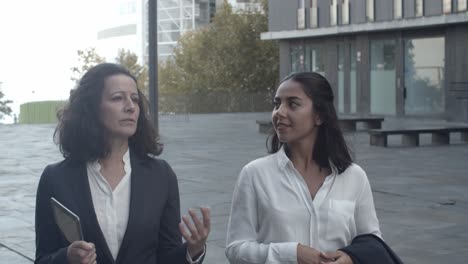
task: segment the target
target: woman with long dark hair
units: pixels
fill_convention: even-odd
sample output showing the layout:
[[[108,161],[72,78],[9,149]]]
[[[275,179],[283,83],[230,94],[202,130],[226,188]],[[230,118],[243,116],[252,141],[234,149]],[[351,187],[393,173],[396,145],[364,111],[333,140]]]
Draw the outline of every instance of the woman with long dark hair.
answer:
[[[150,264],[163,263],[201,263],[205,253],[205,243],[210,230],[210,208],[201,208],[202,220],[198,217],[194,210],[189,211],[192,221],[185,215],[181,221],[177,177],[167,162],[155,157],[162,152],[162,146],[148,116],[147,101],[138,88],[136,78],[125,68],[117,64],[103,63],[91,68],[84,74],[65,107],[58,115],[59,122],[55,132],[55,138],[64,157],[63,161],[47,166],[41,176],[36,197],[36,263],[100,263],[146,263]],[[54,218],[51,202],[52,196],[80,218],[83,236],[82,240],[68,241]],[[182,235],[187,242],[182,244]]]
[[[252,161],[243,168],[234,191],[228,228],[226,254],[231,263],[295,263],[304,264],[325,262],[351,264],[352,260],[348,255],[339,249],[349,245],[354,237],[361,234],[373,234],[380,236],[379,223],[376,214],[370,186],[365,172],[358,165],[354,164],[345,140],[339,127],[335,108],[333,104],[334,96],[330,85],[324,77],[314,72],[293,73],[282,80],[273,101],[272,121],[274,132],[269,138],[268,149],[271,155]]]

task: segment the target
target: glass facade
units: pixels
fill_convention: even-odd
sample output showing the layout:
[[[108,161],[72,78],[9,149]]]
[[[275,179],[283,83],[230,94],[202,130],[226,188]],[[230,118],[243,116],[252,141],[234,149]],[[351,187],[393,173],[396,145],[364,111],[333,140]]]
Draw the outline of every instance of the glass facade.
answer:
[[[395,53],[396,43],[394,39],[388,39],[384,40],[372,40],[370,44],[370,89],[370,109],[372,114],[383,114],[396,115],[396,82],[395,59]]]
[[[344,113],[345,111],[345,50],[346,44],[344,43],[339,43],[338,46],[338,65],[337,69],[338,75],[338,95],[337,93],[338,101],[338,112],[340,113]]]
[[[350,51],[350,113],[356,113],[357,111],[357,55],[356,57],[357,52],[354,43],[350,43],[349,47]]]
[[[405,114],[414,115],[437,114],[443,113],[445,109],[444,82],[445,46],[444,37],[434,37],[430,38],[422,38],[406,39],[404,43],[405,47],[405,87],[406,91],[405,106]]]
[[[337,91],[337,108],[339,113],[356,113],[357,109],[356,70],[356,50],[354,42],[348,43],[338,43],[337,50],[338,54],[337,71],[338,82]],[[350,108],[345,107],[348,103]],[[349,62],[349,66],[347,65]]]
[[[306,45],[305,48],[305,70],[307,71],[311,71],[319,73],[324,76],[325,76],[325,56],[323,47],[319,45]]]
[[[295,45],[290,48],[291,64],[291,72],[312,71],[317,72],[325,76],[325,70],[324,51],[321,45],[305,45],[305,47],[301,45]]]
[[[293,46],[291,49],[290,55],[291,57],[291,72],[301,72],[305,70],[304,67],[304,59],[303,50],[301,46]]]

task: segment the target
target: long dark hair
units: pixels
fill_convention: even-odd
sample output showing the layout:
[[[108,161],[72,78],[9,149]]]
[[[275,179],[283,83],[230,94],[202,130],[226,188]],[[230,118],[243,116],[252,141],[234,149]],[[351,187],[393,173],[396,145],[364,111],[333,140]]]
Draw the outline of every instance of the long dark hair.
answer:
[[[319,126],[312,157],[320,168],[330,168],[330,161],[336,168],[340,174],[353,163],[350,152],[338,123],[338,119],[335,108],[333,103],[334,97],[332,89],[328,81],[320,74],[313,72],[292,73],[283,79],[280,83],[290,80],[300,83],[306,95],[312,100],[313,104],[314,110],[320,117],[322,124]],[[267,140],[267,148],[269,153],[275,153],[284,145],[287,147],[286,143],[280,142],[276,133],[273,129]]]
[[[59,146],[64,157],[75,161],[82,162],[95,161],[106,157],[110,154],[111,148],[107,132],[100,119],[99,114],[105,82],[111,76],[122,74],[132,78],[137,84],[137,80],[127,69],[120,65],[111,63],[102,63],[91,68],[85,73],[78,83],[77,88],[71,91],[69,100],[62,110],[57,112],[58,124],[54,133],[54,140]],[[129,145],[133,153],[143,158],[149,155],[158,156],[162,151],[162,144],[159,143],[159,138],[149,118],[148,101],[138,88],[138,94],[140,99],[138,103],[140,110],[135,134],[129,138]]]

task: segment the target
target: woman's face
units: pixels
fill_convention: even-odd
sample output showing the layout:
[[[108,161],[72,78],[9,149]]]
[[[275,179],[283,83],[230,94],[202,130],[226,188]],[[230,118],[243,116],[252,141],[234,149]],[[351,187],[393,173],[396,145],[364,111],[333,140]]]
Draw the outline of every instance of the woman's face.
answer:
[[[138,93],[135,81],[129,76],[123,74],[119,74],[108,77],[105,81],[100,108],[100,118],[105,128],[112,138],[122,138],[127,139],[133,135],[136,131],[140,109],[138,104],[140,99]]]
[[[316,129],[321,123],[319,115],[315,113],[312,100],[306,95],[300,83],[292,80],[287,80],[281,84],[277,90],[274,100],[274,108],[272,112],[272,123],[278,137],[281,142],[291,144],[300,141],[304,139],[313,137]]]

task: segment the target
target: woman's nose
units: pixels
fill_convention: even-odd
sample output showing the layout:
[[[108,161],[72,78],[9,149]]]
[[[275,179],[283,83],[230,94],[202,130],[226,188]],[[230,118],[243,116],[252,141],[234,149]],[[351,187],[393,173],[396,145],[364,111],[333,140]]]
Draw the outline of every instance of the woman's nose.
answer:
[[[285,116],[286,110],[285,108],[281,103],[276,110],[275,109],[274,115],[279,116]]]
[[[128,99],[127,100],[127,104],[126,102],[125,110],[131,112],[135,111],[135,102],[132,102],[134,101],[130,98]]]

